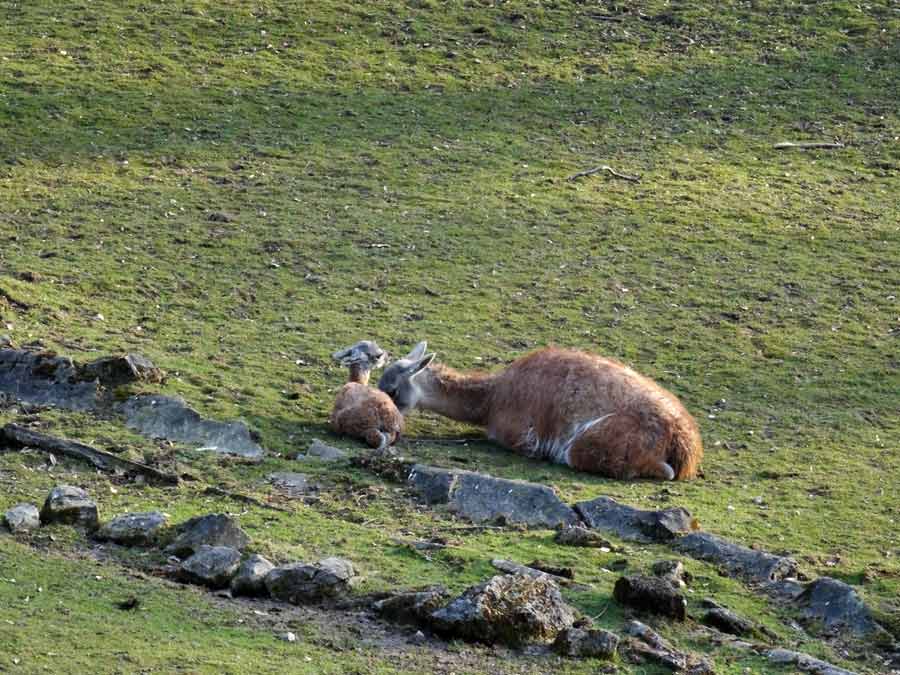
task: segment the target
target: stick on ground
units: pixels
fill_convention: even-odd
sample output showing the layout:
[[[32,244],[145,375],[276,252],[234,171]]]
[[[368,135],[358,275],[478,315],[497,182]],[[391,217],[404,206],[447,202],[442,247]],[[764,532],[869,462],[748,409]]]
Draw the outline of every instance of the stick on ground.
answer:
[[[602,165],[597,167],[596,167],[579,172],[568,177],[567,181],[573,181],[579,178],[588,176],[603,172],[608,172],[611,176],[632,182],[639,182],[641,177],[624,174],[619,172],[607,165]]]
[[[843,143],[829,142],[810,142],[804,141],[794,142],[787,141],[783,142],[780,142],[773,145],[773,149],[814,149],[818,148],[825,149],[838,149],[846,147]]]
[[[56,453],[87,461],[98,469],[109,472],[119,470],[127,473],[144,475],[149,482],[165,485],[177,485],[180,478],[176,475],[167,473],[146,465],[131,461],[78,442],[72,441],[31,430],[15,423],[9,423],[0,429],[0,439],[17,446],[26,446],[47,452]]]

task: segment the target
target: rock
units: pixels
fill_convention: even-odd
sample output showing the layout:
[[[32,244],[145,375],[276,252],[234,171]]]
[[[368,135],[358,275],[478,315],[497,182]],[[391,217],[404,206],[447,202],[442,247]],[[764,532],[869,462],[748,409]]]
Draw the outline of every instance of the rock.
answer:
[[[250,538],[236,523],[231,517],[223,514],[214,514],[193,518],[180,525],[178,529],[178,535],[172,543],[166,547],[166,552],[172,553],[182,558],[197,552],[202,545],[231,547],[240,551],[250,543]]]
[[[421,645],[427,642],[427,638],[421,630],[417,630],[409,639],[409,642],[414,645]]]
[[[16,505],[4,513],[4,520],[7,526],[12,533],[23,533],[34,530],[40,527],[40,515],[36,506],[32,504],[24,503]]]
[[[243,561],[231,582],[231,591],[234,596],[261,596],[267,593],[265,577],[275,567],[272,563],[260,555],[253,555]]]
[[[347,591],[351,580],[356,574],[351,562],[341,558],[326,558],[314,564],[304,563],[296,563],[273,568],[265,577],[265,585],[272,598],[296,604],[337,596]]]
[[[798,569],[797,563],[791,557],[782,557],[743,547],[708,533],[692,533],[678,539],[674,544],[674,548],[680,552],[695,558],[720,565],[732,576],[740,577],[747,581],[762,583],[772,582],[797,575]]]
[[[611,551],[617,548],[610,542],[594,531],[578,525],[574,525],[569,527],[565,527],[559,530],[554,537],[554,540],[557,544],[570,546],[583,547],[604,548]]]
[[[374,602],[372,606],[373,610],[386,619],[394,622],[417,625],[427,624],[432,613],[444,605],[450,596],[445,587],[436,587],[420,591],[398,593],[386,598]]]
[[[624,650],[634,658],[640,661],[649,659],[677,672],[686,675],[714,675],[712,665],[701,657],[677,650],[652,629],[638,621],[630,621],[625,627],[626,634],[632,637],[624,646]]]
[[[560,632],[552,646],[554,651],[564,656],[573,657],[583,657],[609,659],[615,655],[620,640],[619,636],[609,631],[598,629],[569,628]]]
[[[526,566],[540,571],[552,576],[570,580],[574,580],[574,570],[572,567],[562,566],[540,559],[535,559]]]
[[[575,525],[579,520],[573,510],[562,502],[549,487],[526,482],[495,478],[487,475],[467,471],[442,469],[418,464],[411,469],[407,483],[429,504],[447,504],[449,510],[473,522],[498,522],[552,528],[562,525]]]
[[[574,610],[564,602],[556,584],[547,577],[534,578],[522,575],[498,575],[482,584],[470,588],[446,606],[431,614],[432,626],[439,632],[449,636],[492,644],[497,642],[515,646],[531,642],[548,642],[554,640],[560,631],[570,627],[576,619]]]
[[[0,391],[14,396],[19,400],[29,403],[44,406],[54,406],[71,410],[82,411],[95,408],[98,401],[98,387],[96,382],[83,381],[75,364],[70,358],[56,356],[53,352],[0,348]]]
[[[639,575],[621,577],[616,583],[614,589],[614,597],[616,601],[623,605],[642,611],[663,615],[679,621],[686,620],[686,600],[669,582],[661,578]]]
[[[651,569],[652,573],[656,576],[666,580],[675,588],[681,588],[687,585],[692,576],[685,569],[682,562],[676,560],[662,560],[654,563]]]
[[[309,493],[312,489],[305,474],[290,472],[279,472],[268,475],[268,480],[276,486],[281,489],[290,497],[299,497]]]
[[[539,563],[543,561],[534,561],[530,566],[523,565],[504,559],[492,559],[491,564],[494,568],[499,570],[508,574],[516,574],[528,576],[534,578],[547,577],[559,584],[564,586],[573,587],[590,588],[573,583],[574,571],[570,568],[536,567],[534,562]],[[559,572],[567,572],[573,576],[568,577],[557,574],[549,569]]]
[[[774,664],[789,666],[796,666],[799,670],[816,675],[856,675],[856,673],[833,665],[822,661],[803,653],[782,649],[774,649],[767,652],[766,655],[769,661]]]
[[[678,535],[690,532],[696,529],[696,522],[688,511],[680,507],[654,511],[645,511],[621,504],[608,497],[599,497],[591,501],[575,503],[574,509],[591,528],[613,533],[625,540],[643,543],[670,541]]]
[[[808,584],[796,600],[802,608],[801,613],[806,618],[821,621],[827,631],[841,632],[848,631],[855,635],[866,635],[885,632],[873,619],[869,609],[852,587],[845,583],[829,577],[821,577]]]
[[[265,451],[254,440],[248,427],[241,421],[223,422],[203,418],[198,412],[188,406],[182,398],[151,394],[143,394],[129,398],[117,407],[124,416],[128,426],[147,436],[200,445],[200,449],[252,459],[260,459]]]
[[[288,632],[277,635],[278,639],[291,643],[296,642],[297,636],[292,632]]]
[[[179,571],[180,578],[189,582],[200,584],[216,589],[227,587],[240,566],[241,555],[239,551],[227,546],[213,546],[201,545],[196,553],[182,562]]]
[[[164,373],[148,359],[138,354],[127,354],[125,355],[104,357],[83,365],[80,369],[80,378],[91,381],[98,380],[102,386],[113,387],[136,382],[145,382],[158,383],[163,381]]]
[[[712,627],[722,632],[742,637],[746,636],[750,636],[756,633],[755,625],[748,620],[739,616],[726,608],[719,607],[710,609],[704,616],[702,620],[704,624]]]
[[[159,512],[148,512],[144,513],[130,513],[119,516],[108,522],[101,527],[97,534],[98,539],[111,541],[118,544],[130,546],[150,546],[155,544],[160,533],[167,523],[167,517]]]
[[[318,439],[314,439],[307,450],[306,454],[301,454],[297,456],[296,460],[316,459],[327,462],[332,462],[341,460],[347,458],[347,453],[343,450],[326,444]]]
[[[43,524],[60,523],[78,525],[94,531],[98,526],[99,522],[97,505],[91,500],[83,489],[74,486],[63,485],[52,488],[40,512],[40,519]]]

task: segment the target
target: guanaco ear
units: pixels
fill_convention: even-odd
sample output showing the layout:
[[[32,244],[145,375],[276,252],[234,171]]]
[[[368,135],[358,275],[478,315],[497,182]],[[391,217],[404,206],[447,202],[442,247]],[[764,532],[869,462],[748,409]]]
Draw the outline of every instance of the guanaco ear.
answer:
[[[412,361],[416,361],[422,358],[427,348],[427,341],[420,341],[404,359]]]
[[[420,359],[418,363],[414,364],[411,368],[411,371],[409,377],[411,379],[415,377],[425,369],[433,361],[436,356],[436,353],[431,353]]]

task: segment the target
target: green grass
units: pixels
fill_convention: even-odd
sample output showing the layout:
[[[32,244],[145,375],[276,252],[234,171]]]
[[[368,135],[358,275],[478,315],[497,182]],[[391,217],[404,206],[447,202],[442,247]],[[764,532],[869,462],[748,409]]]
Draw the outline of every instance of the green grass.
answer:
[[[272,456],[257,467],[164,447],[128,433],[115,421],[41,412],[54,432],[97,443],[125,445],[133,458],[159,456],[208,482],[266,496],[266,474],[296,466],[288,460],[315,435],[331,441],[325,422],[344,373],[328,357],[335,348],[367,337],[398,354],[423,338],[453,367],[493,367],[547,343],[594,350],[624,360],[673,390],[699,419],[706,445],[703,480],[670,486],[669,502],[688,507],[709,531],[798,556],[808,574],[829,574],[853,583],[896,633],[900,628],[900,544],[896,535],[900,492],[900,306],[900,75],[900,17],[888,2],[629,3],[623,6],[567,2],[336,2],[47,2],[0,2],[0,332],[83,360],[119,350],[141,351],[170,374],[163,390],[183,395],[206,415],[244,418],[259,430]],[[87,670],[220,672],[225,660],[236,673],[308,667],[291,656],[302,650],[339,672],[434,668],[426,656],[399,666],[391,650],[336,651],[299,632],[301,649],[235,624],[243,608],[224,609],[198,593],[129,578],[126,564],[103,563],[103,588],[51,582],[74,575],[91,578],[97,565],[76,556],[78,538],[62,534],[35,549],[0,538],[0,564],[48,580],[38,602],[0,633],[4,653],[18,653],[25,672],[59,669],[59,652]],[[622,616],[609,597],[615,576],[601,571],[616,555],[559,549],[545,532],[453,535],[457,547],[428,561],[392,544],[391,537],[445,532],[451,519],[413,504],[397,487],[344,465],[303,466],[323,485],[322,502],[283,513],[252,508],[240,516],[259,550],[282,560],[346,554],[365,572],[364,590],[442,582],[456,591],[490,574],[489,557],[566,560],[597,589],[570,599],[608,628],[621,629]],[[241,504],[199,495],[190,483],[174,492],[117,484],[68,461],[48,473],[40,455],[0,454],[4,502],[37,501],[62,478],[89,487],[106,515],[156,506],[177,520],[213,510],[241,512]],[[489,444],[408,443],[403,451],[419,460],[551,483],[567,500],[609,495],[644,508],[659,504],[660,484],[614,482],[515,457]],[[793,643],[788,610],[778,609],[696,562],[703,590],[750,614]],[[147,626],[135,634],[130,614],[108,611],[109,599],[130,588],[145,595]],[[474,431],[424,414],[410,419],[409,436],[456,436]],[[778,151],[778,140],[837,140],[848,147],[830,151]],[[740,654],[716,657],[720,672],[764,671],[767,666]],[[569,182],[567,176],[601,163],[642,178],[635,184],[602,174]],[[643,569],[666,551],[633,546],[629,569]],[[801,639],[798,647],[839,663],[841,656],[820,641]],[[22,588],[0,584],[1,606],[22,609]],[[51,611],[59,600],[88,620],[76,624]],[[665,629],[674,640],[694,646],[689,629]],[[117,648],[134,660],[110,665]],[[570,663],[571,672],[587,672],[597,664]],[[876,673],[877,661],[849,664]]]

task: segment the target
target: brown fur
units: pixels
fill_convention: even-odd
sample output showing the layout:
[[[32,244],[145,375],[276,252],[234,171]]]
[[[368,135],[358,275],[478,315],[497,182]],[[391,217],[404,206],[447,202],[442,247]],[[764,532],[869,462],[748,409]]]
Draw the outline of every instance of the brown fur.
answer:
[[[349,381],[339,391],[335,401],[330,421],[333,429],[336,433],[362,439],[370,446],[376,448],[382,446],[382,431],[386,436],[388,445],[394,444],[403,430],[403,417],[389,396],[378,390],[368,386],[370,370],[354,363],[350,368]]]
[[[617,361],[578,351],[547,348],[526,355],[496,374],[463,374],[442,366],[433,366],[422,372],[418,383],[423,395],[418,405],[456,419],[487,427],[489,437],[522,454],[549,457],[550,453],[535,446],[534,439],[566,439],[578,424],[608,416],[577,435],[566,458],[569,465],[576,469],[618,478],[669,478],[664,462],[671,467],[677,480],[696,477],[703,452],[702,442],[696,422],[676,397],[650,379],[639,374]]]

